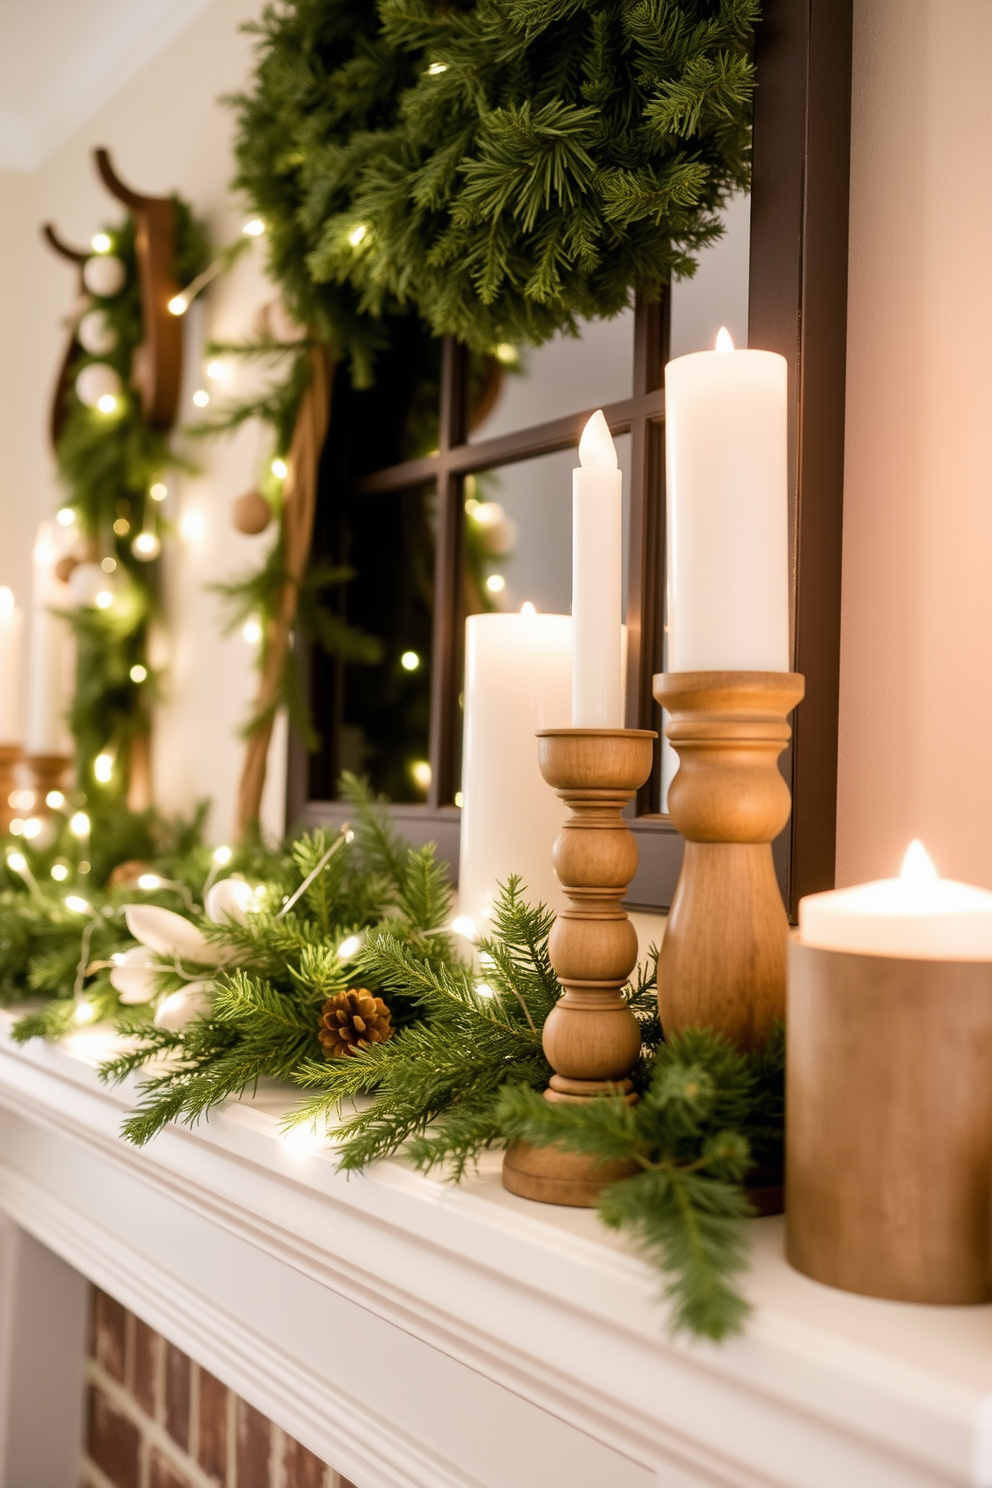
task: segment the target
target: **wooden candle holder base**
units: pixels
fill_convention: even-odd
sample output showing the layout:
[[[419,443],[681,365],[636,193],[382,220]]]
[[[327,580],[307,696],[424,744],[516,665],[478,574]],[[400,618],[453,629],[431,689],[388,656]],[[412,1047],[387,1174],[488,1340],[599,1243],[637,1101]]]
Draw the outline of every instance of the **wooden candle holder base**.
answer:
[[[45,798],[49,792],[62,788],[65,776],[71,764],[71,757],[63,755],[34,755],[28,755],[26,760],[32,779],[32,787],[36,795],[35,814],[45,814]]]
[[[21,744],[2,744],[0,748],[0,832],[8,834],[12,818],[20,813],[10,804],[9,797],[18,786],[18,768],[23,758],[23,750]]]
[[[778,768],[778,758],[791,736],[788,715],[804,695],[804,679],[798,674],[735,672],[661,673],[654,678],[654,696],[672,715],[666,732],[681,761],[669,790],[668,813],[686,841],[684,860],[659,958],[659,1008],[663,1029],[670,1035],[688,1027],[708,1027],[724,1034],[739,1049],[759,1048],[785,1010],[787,920],[774,869],[770,844],[787,822],[791,807],[790,791]]]
[[[541,772],[573,813],[554,844],[553,864],[571,907],[557,917],[548,942],[551,963],[566,991],[545,1022],[542,1047],[555,1072],[544,1095],[550,1101],[581,1102],[614,1092],[635,1100],[628,1076],[640,1052],[640,1028],[621,993],[637,960],[637,937],[621,904],[638,863],[637,845],[621,812],[651,771],[653,732],[642,730],[567,729],[538,733]],[[591,1207],[605,1185],[635,1170],[627,1163],[603,1164],[588,1156],[516,1142],[506,1151],[502,1182],[510,1192],[543,1202]]]
[[[794,938],[789,948],[786,1255],[792,1266],[819,1281],[856,1293],[903,1301],[946,1305],[992,1302],[992,962],[938,961],[855,954],[806,946]]]

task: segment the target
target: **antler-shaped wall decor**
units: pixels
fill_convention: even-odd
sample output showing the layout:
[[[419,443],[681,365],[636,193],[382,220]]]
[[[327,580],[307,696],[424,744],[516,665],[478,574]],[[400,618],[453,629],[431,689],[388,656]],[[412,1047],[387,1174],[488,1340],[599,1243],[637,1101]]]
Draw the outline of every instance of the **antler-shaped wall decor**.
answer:
[[[136,225],[136,253],[140,283],[144,340],[135,355],[132,379],[140,394],[145,418],[155,429],[168,430],[174,422],[178,404],[182,366],[182,319],[169,311],[169,303],[181,290],[174,273],[176,242],[176,204],[172,197],[147,197],[136,192],[120,181],[106,148],[97,148],[94,153],[97,169],[107,189],[131,211]]]
[[[76,335],[76,323],[74,319],[68,343],[59,370],[54,391],[49,423],[50,436],[53,447],[57,446],[67,415],[67,399],[70,383],[70,371],[82,350]],[[88,251],[74,248],[62,239],[53,225],[47,222],[42,228],[43,237],[58,255],[77,265],[79,273],[79,294],[84,294],[83,267],[89,255]]]
[[[141,296],[143,339],[133,358],[132,383],[140,395],[144,417],[151,426],[165,432],[173,426],[177,412],[182,369],[182,318],[172,314],[167,306],[180,290],[174,271],[176,244],[176,205],[173,198],[144,196],[126,185],[117,174],[107,149],[97,148],[93,154],[98,174],[113,196],[127,206],[135,221],[135,247]],[[74,329],[59,372],[50,421],[52,441],[57,442],[65,420],[70,367],[81,351]],[[59,255],[80,265],[80,291],[85,291],[81,271],[91,252],[70,247],[50,223],[42,228],[44,238]]]

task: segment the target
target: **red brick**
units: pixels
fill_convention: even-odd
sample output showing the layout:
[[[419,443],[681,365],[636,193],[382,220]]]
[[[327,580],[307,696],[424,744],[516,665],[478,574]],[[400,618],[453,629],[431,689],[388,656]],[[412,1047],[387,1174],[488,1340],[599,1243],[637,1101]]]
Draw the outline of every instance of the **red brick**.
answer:
[[[89,1393],[87,1418],[87,1452],[92,1461],[117,1488],[138,1488],[140,1436],[137,1426],[116,1410],[99,1390],[91,1387]]]
[[[266,1417],[245,1402],[239,1399],[237,1403],[237,1488],[270,1488],[270,1424]]]
[[[123,1383],[125,1374],[125,1358],[126,1312],[123,1306],[113,1298],[94,1287],[91,1294],[91,1355],[112,1378]]]
[[[325,1474],[325,1464],[312,1453],[293,1438],[286,1436],[284,1440],[284,1469],[283,1488],[324,1488]]]
[[[184,1450],[189,1447],[190,1399],[190,1362],[188,1356],[170,1343],[166,1342],[164,1370],[165,1388],[165,1425],[170,1436]]]
[[[132,1393],[144,1412],[152,1418],[156,1417],[158,1397],[158,1378],[162,1341],[157,1333],[136,1317],[134,1323],[134,1375]]]
[[[157,1451],[153,1451],[150,1463],[149,1488],[195,1488],[191,1478],[179,1470]]]
[[[227,1464],[227,1415],[228,1389],[210,1373],[200,1368],[199,1375],[198,1443],[198,1461],[204,1472],[220,1485],[226,1484]]]

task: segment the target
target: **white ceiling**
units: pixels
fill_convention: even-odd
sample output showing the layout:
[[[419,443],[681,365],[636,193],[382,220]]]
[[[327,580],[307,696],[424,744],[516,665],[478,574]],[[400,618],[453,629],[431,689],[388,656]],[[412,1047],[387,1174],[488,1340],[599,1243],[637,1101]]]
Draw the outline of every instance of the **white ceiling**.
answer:
[[[210,0],[0,0],[0,167],[33,170],[78,127],[190,22]]]

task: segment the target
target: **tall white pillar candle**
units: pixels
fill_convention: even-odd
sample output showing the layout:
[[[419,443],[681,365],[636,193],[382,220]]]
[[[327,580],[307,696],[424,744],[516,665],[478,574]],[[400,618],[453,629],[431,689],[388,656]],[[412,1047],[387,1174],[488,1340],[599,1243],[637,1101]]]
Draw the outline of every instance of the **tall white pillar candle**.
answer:
[[[0,590],[0,746],[22,743],[20,697],[21,675],[21,658],[23,635],[23,611],[16,607],[13,592],[4,585]]]
[[[528,900],[560,909],[566,905],[551,865],[551,847],[567,815],[564,805],[541,777],[535,733],[542,728],[567,727],[570,712],[572,627],[569,617],[535,613],[529,605],[520,614],[478,614],[466,620],[462,805],[458,904],[460,917],[471,922],[479,933],[488,933],[498,885],[515,873],[523,879]]]
[[[75,649],[68,622],[52,611],[70,608],[72,598],[68,585],[60,582],[53,570],[59,551],[54,523],[44,522],[39,525],[34,549],[28,681],[28,700],[25,745],[28,755],[71,755],[72,743],[66,717],[72,694],[72,675]]]
[[[587,421],[579,446],[580,466],[573,471],[573,554],[572,589],[573,649],[572,676],[572,727],[617,729],[623,727],[623,703],[621,678],[622,560],[622,480],[615,447],[601,409]]]
[[[668,640],[667,670],[674,672],[714,670],[790,672],[787,447],[787,363],[781,355],[757,350],[735,350],[728,333],[721,329],[716,351],[690,354],[668,362],[665,376],[667,476]]]

